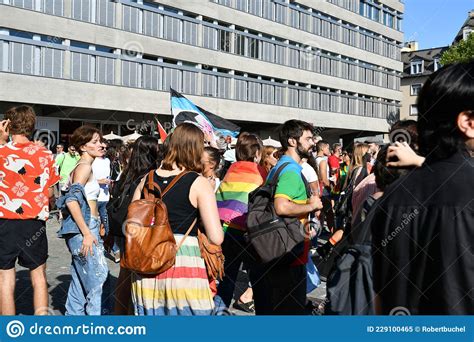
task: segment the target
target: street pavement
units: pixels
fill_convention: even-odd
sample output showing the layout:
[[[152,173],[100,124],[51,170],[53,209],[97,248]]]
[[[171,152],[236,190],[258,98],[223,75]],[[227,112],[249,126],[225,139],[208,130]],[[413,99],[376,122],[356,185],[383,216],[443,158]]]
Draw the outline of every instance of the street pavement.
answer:
[[[49,257],[47,263],[47,276],[48,284],[50,315],[64,315],[68,288],[71,280],[70,271],[70,267],[71,257],[63,239],[58,238],[56,234],[60,226],[55,216],[47,222],[47,230],[49,249]],[[28,270],[18,265],[16,267],[16,278],[17,278],[15,295],[16,309],[18,315],[31,315],[34,313],[33,302],[33,293]],[[110,314],[113,307],[113,300],[112,295],[119,272],[119,264],[108,258],[107,259],[110,274],[104,286],[104,292],[105,314]],[[317,304],[323,302],[326,294],[326,289],[324,281],[319,287],[308,295],[308,299]],[[245,275],[241,274],[238,279],[235,294],[238,299],[246,288]],[[242,311],[230,308],[231,313],[237,315],[251,315]]]

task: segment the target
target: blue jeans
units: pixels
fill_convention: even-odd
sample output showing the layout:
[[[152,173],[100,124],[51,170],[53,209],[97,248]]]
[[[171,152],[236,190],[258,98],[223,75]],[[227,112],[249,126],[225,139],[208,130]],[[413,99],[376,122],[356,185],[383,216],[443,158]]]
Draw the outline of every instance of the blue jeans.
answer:
[[[83,256],[81,252],[81,248],[83,240],[83,234],[76,234],[66,239],[67,246],[72,256],[72,260],[70,269],[72,278],[68,292],[66,304],[66,315],[101,315],[103,285],[107,278],[108,274],[108,267],[104,255],[104,247],[99,235],[99,218],[91,217],[89,228],[91,232],[98,242],[98,246],[93,245],[93,255]]]
[[[109,234],[109,227],[108,216],[106,208],[108,202],[106,201],[99,201],[98,203],[97,201],[98,210],[100,218],[100,222],[104,224],[106,236]],[[119,249],[118,245],[114,242],[114,244],[112,248],[112,252],[114,253],[119,251]]]

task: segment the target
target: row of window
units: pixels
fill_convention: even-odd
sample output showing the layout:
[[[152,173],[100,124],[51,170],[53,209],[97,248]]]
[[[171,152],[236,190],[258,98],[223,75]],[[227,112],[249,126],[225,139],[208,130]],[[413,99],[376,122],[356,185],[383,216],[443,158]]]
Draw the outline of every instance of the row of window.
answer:
[[[210,0],[216,3],[252,14],[306,31],[332,40],[341,42],[358,48],[394,59],[400,60],[400,48],[398,43],[390,39],[365,29],[359,28],[349,23],[342,22],[338,19],[305,7],[300,5],[290,4],[276,0],[263,0],[259,1],[251,0]],[[354,35],[354,39],[346,40],[342,37]]]
[[[380,101],[364,96],[356,96],[352,94],[342,94],[336,91],[319,89],[314,85],[304,87],[273,80],[266,80],[221,72],[214,72],[168,63],[116,55],[86,48],[78,48],[79,44],[70,44],[71,70],[65,70],[65,47],[56,44],[33,41],[26,43],[21,39],[0,40],[0,71],[57,78],[69,78],[73,80],[111,85],[117,85],[161,91],[167,91],[170,87],[187,94],[206,96],[274,105],[285,106],[360,115],[385,119],[389,113],[397,110],[398,105],[392,102]],[[117,68],[119,68],[121,81],[117,79]]]
[[[252,14],[263,13],[264,8],[268,9],[274,21],[286,23],[287,12],[289,11],[291,20],[289,24],[294,27],[374,53],[394,59],[400,60],[400,48],[392,41],[385,39],[381,39],[379,35],[369,31],[357,28],[349,23],[340,23],[336,18],[332,18],[319,13],[303,12],[300,8],[296,9],[284,3],[279,3],[274,0],[250,0],[251,5],[242,5],[248,1],[238,0],[234,3],[224,0],[213,0],[214,2],[230,6],[234,4],[233,8],[245,11],[249,11],[256,8],[262,9]],[[120,28],[128,31],[150,35],[177,41],[179,33],[177,29],[178,23],[184,21],[188,35],[197,36],[197,28],[199,21],[195,21],[195,15],[187,16],[183,14],[180,18],[167,18],[163,27],[152,15],[162,9],[162,11],[169,10],[176,13],[173,9],[167,9],[155,3],[145,3],[141,6],[135,1],[123,0],[123,19]],[[111,27],[116,27],[115,9],[116,3],[110,0],[72,0],[72,9],[71,18]],[[37,10],[56,15],[64,16],[63,0],[39,0],[45,5],[35,6],[35,0],[10,0],[12,5],[29,9]],[[197,42],[189,38],[185,43],[197,45]],[[124,6],[128,3],[131,7]],[[151,12],[144,9],[149,8]]]
[[[43,12],[49,14],[60,16],[62,16],[64,10],[63,5],[63,1],[53,0],[3,0],[3,3],[10,4],[14,6],[20,7],[24,8]]]
[[[394,10],[382,5],[378,2],[373,0],[326,0],[333,4],[359,14],[365,17],[389,27],[402,32],[402,14],[397,12]]]
[[[151,11],[123,4],[123,29],[136,33],[140,33],[151,36],[202,47],[236,54],[269,62],[366,83],[399,91],[400,77],[394,71],[377,69],[375,65],[371,71],[367,64],[350,62],[350,58],[342,56],[333,56],[329,53],[317,50],[309,46],[299,46],[295,43],[289,44],[270,37],[266,38],[214,24],[203,22],[202,31],[202,43],[198,44],[199,23],[185,20],[178,17],[163,14],[163,12]],[[72,15],[74,19],[87,21],[109,26],[114,26],[115,16],[115,3],[105,0],[73,0]],[[369,36],[359,35],[359,45],[373,49],[379,49],[379,41]],[[356,32],[343,28],[343,41],[349,43],[357,39]],[[330,36],[330,32],[338,32],[338,29],[331,30],[328,22],[313,19],[322,23],[321,32]],[[395,46],[384,43],[384,49],[395,50]]]
[[[411,75],[422,74],[425,70],[425,65],[424,60],[420,59],[416,59],[410,62],[410,73]],[[433,59],[433,71],[436,72],[441,66],[439,59],[439,57],[437,57]]]
[[[387,70],[385,76],[383,70],[376,70],[367,72],[374,75],[374,80],[348,76],[339,70],[349,69],[349,58],[332,56],[328,53],[324,53],[311,46],[300,46],[296,43],[289,44],[271,37],[263,37],[258,35],[231,29],[220,25],[203,22],[201,47],[240,55],[269,62],[344,78],[367,83],[387,88],[399,90],[400,79],[393,71]],[[157,12],[144,10],[123,4],[124,28],[130,31],[193,45],[198,45],[198,24]],[[379,49],[379,42],[368,36],[360,35],[360,45],[371,49]],[[328,65],[335,67],[329,68],[321,67],[320,59],[333,59]],[[383,48],[394,51],[395,45],[385,44]],[[351,31],[352,40],[356,40],[355,31]],[[324,22],[327,32],[332,31],[325,25],[330,23]],[[355,74],[362,75],[363,71],[359,72],[355,71]],[[131,20],[138,17],[144,20]],[[364,66],[356,66],[352,67],[358,69]],[[350,36],[347,40],[351,40]]]

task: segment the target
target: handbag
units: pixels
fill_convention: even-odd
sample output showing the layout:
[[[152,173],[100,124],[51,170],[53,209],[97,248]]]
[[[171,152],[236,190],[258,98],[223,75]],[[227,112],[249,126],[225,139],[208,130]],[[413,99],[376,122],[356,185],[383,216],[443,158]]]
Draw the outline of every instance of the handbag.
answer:
[[[206,235],[198,228],[198,240],[201,256],[204,260],[206,266],[207,272],[209,278],[214,279],[222,280],[224,276],[224,266],[225,258],[223,254],[221,246],[210,243]]]

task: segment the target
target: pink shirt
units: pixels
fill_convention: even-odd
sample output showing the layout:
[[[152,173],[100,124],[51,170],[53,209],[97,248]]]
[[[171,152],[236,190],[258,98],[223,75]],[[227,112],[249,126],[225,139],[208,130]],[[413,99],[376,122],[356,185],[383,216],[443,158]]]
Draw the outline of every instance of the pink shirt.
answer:
[[[375,175],[372,173],[361,181],[356,187],[353,192],[352,197],[352,206],[353,218],[356,217],[358,212],[362,206],[365,201],[373,194],[377,192],[377,186],[375,180]]]

